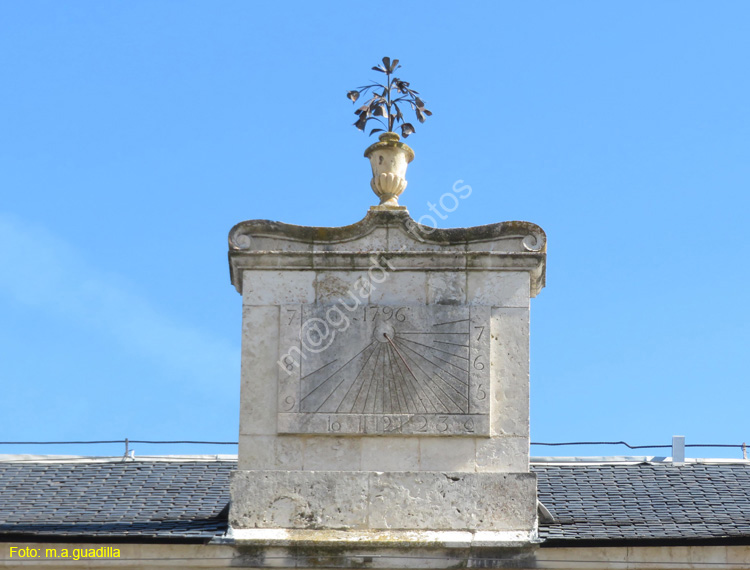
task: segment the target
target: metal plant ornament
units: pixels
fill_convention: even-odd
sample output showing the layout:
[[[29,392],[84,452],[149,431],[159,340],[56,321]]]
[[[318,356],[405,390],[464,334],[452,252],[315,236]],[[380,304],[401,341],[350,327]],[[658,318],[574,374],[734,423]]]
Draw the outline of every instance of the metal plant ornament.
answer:
[[[371,69],[386,74],[386,83],[373,83],[348,92],[347,96],[352,102],[356,102],[361,96],[369,93],[373,96],[362,106],[355,111],[359,119],[353,124],[357,129],[364,131],[369,121],[377,121],[385,128],[375,128],[370,131],[369,135],[379,132],[394,132],[394,126],[400,123],[401,134],[405,138],[416,131],[411,123],[405,122],[399,103],[410,105],[420,123],[424,123],[426,117],[432,115],[431,111],[425,108],[425,103],[420,97],[418,92],[410,88],[410,83],[391,75],[401,67],[398,59],[392,60],[388,57],[383,57],[381,65],[375,66]]]

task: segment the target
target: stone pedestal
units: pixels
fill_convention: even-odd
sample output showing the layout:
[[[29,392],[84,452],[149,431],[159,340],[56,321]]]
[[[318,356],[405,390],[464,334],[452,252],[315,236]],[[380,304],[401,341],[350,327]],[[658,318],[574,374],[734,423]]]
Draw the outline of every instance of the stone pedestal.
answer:
[[[229,258],[232,282],[243,297],[242,382],[238,470],[232,478],[230,521],[234,543],[253,550],[261,565],[269,565],[270,551],[299,566],[300,547],[306,553],[304,565],[345,566],[354,558],[380,560],[388,567],[420,567],[423,563],[397,553],[424,547],[433,555],[439,550],[447,566],[500,548],[511,560],[523,555],[536,541],[536,480],[528,470],[529,447],[528,381],[529,301],[544,286],[546,240],[541,227],[525,222],[508,222],[472,228],[440,230],[418,226],[405,211],[371,210],[363,221],[341,228],[301,227],[266,221],[245,221],[231,229]],[[310,549],[325,562],[310,562]],[[334,564],[333,553],[343,562]]]

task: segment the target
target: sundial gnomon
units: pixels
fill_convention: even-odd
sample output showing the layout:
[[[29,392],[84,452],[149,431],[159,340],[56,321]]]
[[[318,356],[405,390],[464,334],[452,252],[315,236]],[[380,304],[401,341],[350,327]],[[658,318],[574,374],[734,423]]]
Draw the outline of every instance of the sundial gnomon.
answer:
[[[289,305],[280,307],[280,320],[279,431],[283,433],[452,435],[488,435],[490,362],[489,357],[490,327],[489,308],[478,306],[409,306],[369,305],[350,310],[341,305]],[[299,365],[293,365],[289,355],[291,347],[296,347],[291,353]]]

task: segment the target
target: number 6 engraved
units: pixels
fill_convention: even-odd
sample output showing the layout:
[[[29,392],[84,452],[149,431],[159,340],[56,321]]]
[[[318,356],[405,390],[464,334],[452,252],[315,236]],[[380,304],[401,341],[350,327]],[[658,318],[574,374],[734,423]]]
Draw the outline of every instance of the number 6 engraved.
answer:
[[[483,370],[485,367],[484,363],[478,361],[481,357],[482,359],[482,354],[478,355],[474,361],[473,365],[475,369],[479,370]]]
[[[475,398],[480,401],[485,399],[487,397],[487,393],[486,392],[483,388],[483,384],[479,383],[477,387],[475,394]]]

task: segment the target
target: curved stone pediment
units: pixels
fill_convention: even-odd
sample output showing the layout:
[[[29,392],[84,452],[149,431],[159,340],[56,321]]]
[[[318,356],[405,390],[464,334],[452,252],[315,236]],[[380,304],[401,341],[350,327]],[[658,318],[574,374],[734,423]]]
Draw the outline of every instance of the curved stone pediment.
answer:
[[[239,291],[241,287],[240,272],[246,269],[316,269],[355,268],[369,265],[368,257],[373,253],[385,254],[396,269],[439,271],[462,270],[479,271],[484,270],[529,271],[531,275],[531,292],[533,297],[545,286],[546,234],[537,224],[521,221],[510,221],[466,228],[440,229],[422,225],[413,220],[406,211],[370,210],[363,220],[347,226],[335,227],[300,226],[267,220],[248,220],[235,225],[229,233],[229,253],[232,282]]]

